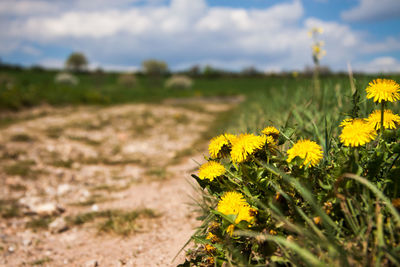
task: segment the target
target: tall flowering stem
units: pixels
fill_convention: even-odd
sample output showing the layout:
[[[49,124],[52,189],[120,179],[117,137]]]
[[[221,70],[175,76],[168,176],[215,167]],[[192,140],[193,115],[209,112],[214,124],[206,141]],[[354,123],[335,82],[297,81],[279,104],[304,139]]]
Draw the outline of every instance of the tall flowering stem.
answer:
[[[319,40],[318,36],[323,33],[323,29],[320,27],[314,27],[308,32],[309,36],[313,39],[313,42],[311,47],[312,49],[312,56],[315,67],[314,68],[313,78],[314,84],[314,98],[319,98],[320,95],[321,95],[320,102],[320,107],[322,106],[323,96],[320,92],[321,88],[319,76],[320,66],[320,60],[321,60],[324,55],[325,57],[326,52],[322,47],[324,46],[324,42]]]
[[[383,133],[384,129],[384,117],[385,103],[387,102],[383,101],[381,103],[381,117],[380,132],[380,137],[382,138]]]

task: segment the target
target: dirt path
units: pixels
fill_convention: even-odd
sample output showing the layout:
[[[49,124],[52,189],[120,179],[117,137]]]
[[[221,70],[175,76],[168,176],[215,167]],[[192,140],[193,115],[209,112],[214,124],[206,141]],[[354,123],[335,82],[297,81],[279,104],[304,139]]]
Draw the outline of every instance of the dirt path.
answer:
[[[18,122],[0,130],[0,258],[0,266],[175,266],[184,259],[182,252],[174,263],[173,258],[188,239],[196,225],[195,214],[187,204],[194,193],[188,182],[197,165],[196,161],[202,163],[205,146],[204,135],[217,114],[233,107],[235,101],[201,100],[187,102],[171,100],[162,104],[140,104],[124,105],[105,108],[86,107],[54,109],[50,108],[17,114]]]

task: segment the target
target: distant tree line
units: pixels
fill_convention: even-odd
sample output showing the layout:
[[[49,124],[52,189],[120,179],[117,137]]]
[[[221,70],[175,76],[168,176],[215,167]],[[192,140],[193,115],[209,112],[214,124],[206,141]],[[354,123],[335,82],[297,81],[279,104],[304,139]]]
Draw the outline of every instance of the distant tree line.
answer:
[[[314,67],[306,66],[303,70],[291,71],[269,72],[267,73],[260,70],[253,66],[244,67],[241,71],[232,71],[214,67],[210,65],[202,66],[198,65],[194,65],[185,70],[172,72],[165,61],[154,59],[143,60],[141,64],[141,69],[135,72],[137,76],[145,76],[157,77],[170,76],[172,73],[186,75],[192,77],[216,78],[223,77],[245,77],[284,76],[307,77],[312,76]],[[98,75],[102,75],[105,71],[100,67],[94,70],[89,70],[88,68],[89,62],[86,56],[80,52],[72,52],[65,61],[65,68],[67,71],[83,73],[88,72]],[[41,71],[49,71],[50,70],[39,65],[34,65],[30,67],[25,67],[18,64],[14,64],[3,62],[0,58],[0,70],[11,70],[18,71],[28,69],[38,72]],[[322,76],[333,75],[347,75],[347,71],[338,72],[334,72],[327,66],[319,66],[319,71]],[[111,73],[122,73],[119,71],[107,71]],[[54,69],[49,69],[52,71],[57,71]]]

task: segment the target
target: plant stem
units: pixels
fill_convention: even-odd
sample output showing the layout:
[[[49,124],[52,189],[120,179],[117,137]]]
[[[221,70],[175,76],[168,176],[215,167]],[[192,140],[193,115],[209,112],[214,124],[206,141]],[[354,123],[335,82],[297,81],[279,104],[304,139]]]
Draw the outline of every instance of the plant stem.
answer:
[[[382,101],[381,104],[381,116],[380,131],[380,137],[382,138],[383,133],[384,129],[384,115],[385,101]]]

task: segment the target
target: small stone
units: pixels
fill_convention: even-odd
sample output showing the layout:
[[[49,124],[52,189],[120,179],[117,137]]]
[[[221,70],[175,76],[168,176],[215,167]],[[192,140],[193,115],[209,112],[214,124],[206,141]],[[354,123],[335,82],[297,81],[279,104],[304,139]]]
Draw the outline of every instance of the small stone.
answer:
[[[23,239],[22,244],[24,245],[22,246],[27,246],[31,245],[32,241],[31,239]]]
[[[48,216],[57,215],[64,212],[65,210],[63,207],[59,206],[54,203],[45,203],[39,205],[30,207],[31,211],[41,216]]]
[[[71,186],[68,184],[62,184],[58,186],[57,190],[57,194],[59,195],[63,195],[70,191],[71,191]]]
[[[85,264],[85,267],[98,267],[99,265],[97,261],[98,260],[89,260],[91,261],[87,261]]]
[[[91,210],[95,212],[99,211],[99,208],[97,204],[95,204],[91,206]]]
[[[8,248],[8,252],[13,253],[15,251],[15,247],[13,246],[9,246]]]
[[[51,223],[49,224],[49,228],[52,233],[60,233],[68,230],[69,228],[63,217],[60,217],[56,219]]]

